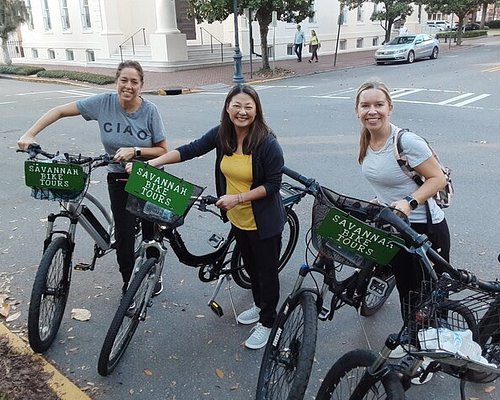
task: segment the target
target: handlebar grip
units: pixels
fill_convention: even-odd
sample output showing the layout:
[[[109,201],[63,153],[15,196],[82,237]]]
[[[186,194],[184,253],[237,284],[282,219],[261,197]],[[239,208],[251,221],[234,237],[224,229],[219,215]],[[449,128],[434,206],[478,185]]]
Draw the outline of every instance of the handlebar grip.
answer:
[[[209,205],[214,204],[218,201],[218,198],[211,195],[205,195],[207,196],[203,196],[203,201],[207,204]]]
[[[379,218],[383,220],[393,226],[396,230],[402,234],[403,238],[413,243],[419,241],[417,240],[421,235],[417,232],[409,225],[402,219],[396,215],[394,213],[390,207],[384,207],[379,214]]]
[[[308,178],[293,170],[285,166],[283,166],[282,172],[286,175],[302,184],[303,185],[307,187],[311,186],[315,181],[313,178]]]

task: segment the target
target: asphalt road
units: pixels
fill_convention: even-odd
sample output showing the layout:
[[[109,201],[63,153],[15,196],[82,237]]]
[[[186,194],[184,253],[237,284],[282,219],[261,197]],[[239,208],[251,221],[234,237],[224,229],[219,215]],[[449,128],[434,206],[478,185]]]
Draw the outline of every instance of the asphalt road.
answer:
[[[486,278],[500,276],[496,258],[500,250],[496,229],[500,220],[498,182],[500,178],[498,104],[500,46],[492,45],[446,55],[436,61],[417,62],[412,65],[371,66],[265,83],[257,85],[268,122],[278,134],[289,167],[316,178],[323,184],[339,192],[368,199],[372,193],[362,177],[356,161],[359,125],[354,113],[355,88],[367,79],[377,75],[394,90],[395,109],[392,118],[394,124],[412,129],[429,139],[445,164],[451,167],[457,193],[452,206],[446,213],[452,234],[452,260],[461,267],[468,268]],[[263,351],[249,351],[241,345],[250,332],[248,327],[235,325],[227,289],[218,296],[226,315],[219,319],[206,305],[215,285],[198,282],[197,270],[181,265],[170,252],[164,271],[165,290],[156,300],[146,322],[141,324],[126,354],[112,376],[104,378],[97,374],[96,367],[101,345],[119,300],[120,280],[113,254],[101,259],[93,272],[74,272],[71,292],[59,337],[46,355],[60,370],[97,400],[134,399],[218,399],[253,399]],[[22,315],[9,326],[21,333],[25,331],[30,290],[41,253],[47,213],[56,209],[56,203],[33,200],[23,182],[23,155],[14,152],[16,140],[35,119],[52,106],[101,91],[95,88],[77,89],[68,86],[3,80],[0,107],[2,191],[0,195],[0,292],[6,288],[19,303],[17,307]],[[306,399],[313,399],[319,383],[334,360],[351,348],[379,347],[388,333],[399,329],[398,302],[394,294],[384,308],[370,319],[358,317],[354,309],[344,308],[328,323],[320,322],[316,358]],[[170,148],[199,136],[218,122],[227,87],[176,97],[147,97],[158,105],[167,127]],[[73,118],[59,122],[43,133],[39,141],[47,149],[99,154],[101,150],[96,124]],[[225,232],[226,228],[211,217],[192,213],[181,230],[188,247],[196,253],[206,251],[205,240],[214,232]],[[301,237],[298,248],[282,276],[282,297],[290,291],[305,253],[304,237],[310,222],[311,200],[305,199],[296,209],[301,221]],[[428,385],[413,388],[408,394],[409,399],[458,399],[459,381],[438,373]],[[211,155],[169,168],[173,174],[207,186],[206,193],[213,193],[213,159]],[[499,398],[498,391],[487,392],[490,385],[467,385],[468,396],[483,400]],[[232,291],[237,312],[250,305],[251,293],[233,286]],[[106,200],[104,171],[93,174],[91,192]],[[82,233],[76,249],[76,259],[88,258],[92,247]],[[71,320],[71,308],[87,308],[93,316],[86,322]]]

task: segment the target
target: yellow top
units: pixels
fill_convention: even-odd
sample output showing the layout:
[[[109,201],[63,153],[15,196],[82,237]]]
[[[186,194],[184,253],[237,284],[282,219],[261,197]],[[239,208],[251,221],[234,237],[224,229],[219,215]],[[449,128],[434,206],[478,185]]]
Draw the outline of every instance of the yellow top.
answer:
[[[231,156],[224,155],[220,166],[222,172],[226,178],[226,194],[232,194],[244,193],[249,191],[253,182],[252,169],[252,155],[238,154],[234,154]],[[251,202],[245,202],[239,204],[227,212],[227,216],[231,223],[240,229],[245,230],[255,230],[257,229],[253,213]]]

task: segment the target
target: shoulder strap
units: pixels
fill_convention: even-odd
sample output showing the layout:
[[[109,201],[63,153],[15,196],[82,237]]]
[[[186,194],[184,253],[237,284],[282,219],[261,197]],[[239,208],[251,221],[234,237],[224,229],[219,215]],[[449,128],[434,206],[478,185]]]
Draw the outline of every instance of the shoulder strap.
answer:
[[[394,152],[396,160],[398,164],[401,168],[404,173],[413,180],[420,186],[423,184],[423,180],[414,169],[410,166],[406,157],[402,155],[403,149],[402,150],[401,138],[405,132],[410,131],[407,129],[400,129],[396,134],[394,138]]]

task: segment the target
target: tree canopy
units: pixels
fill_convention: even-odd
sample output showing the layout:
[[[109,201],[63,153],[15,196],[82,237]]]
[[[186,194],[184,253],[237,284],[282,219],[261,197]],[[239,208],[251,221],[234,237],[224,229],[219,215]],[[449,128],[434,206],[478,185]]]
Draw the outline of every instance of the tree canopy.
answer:
[[[7,42],[10,34],[16,30],[18,26],[28,18],[27,11],[24,1],[20,0],[0,0],[0,37],[2,41],[2,47],[4,62],[8,65],[12,64],[7,46]]]
[[[377,11],[373,12],[370,19],[373,21],[380,21],[380,24],[385,32],[385,42],[389,42],[392,28],[394,22],[400,19],[404,20],[408,16],[413,13],[412,0],[372,0],[372,3],[375,3]],[[346,0],[345,5],[352,9],[362,6],[364,2],[369,2],[366,0]]]
[[[278,20],[286,22],[300,22],[309,17],[313,17],[312,7],[314,0],[238,0],[238,14],[242,14],[243,9],[248,9],[252,10],[259,25],[261,43],[262,69],[269,69],[269,58],[267,52],[267,35],[269,30],[269,26],[272,21],[272,11],[276,11]],[[229,15],[233,14],[233,0],[189,0],[189,6],[188,15],[195,18],[199,22],[207,21],[211,23],[215,21],[224,21]]]

